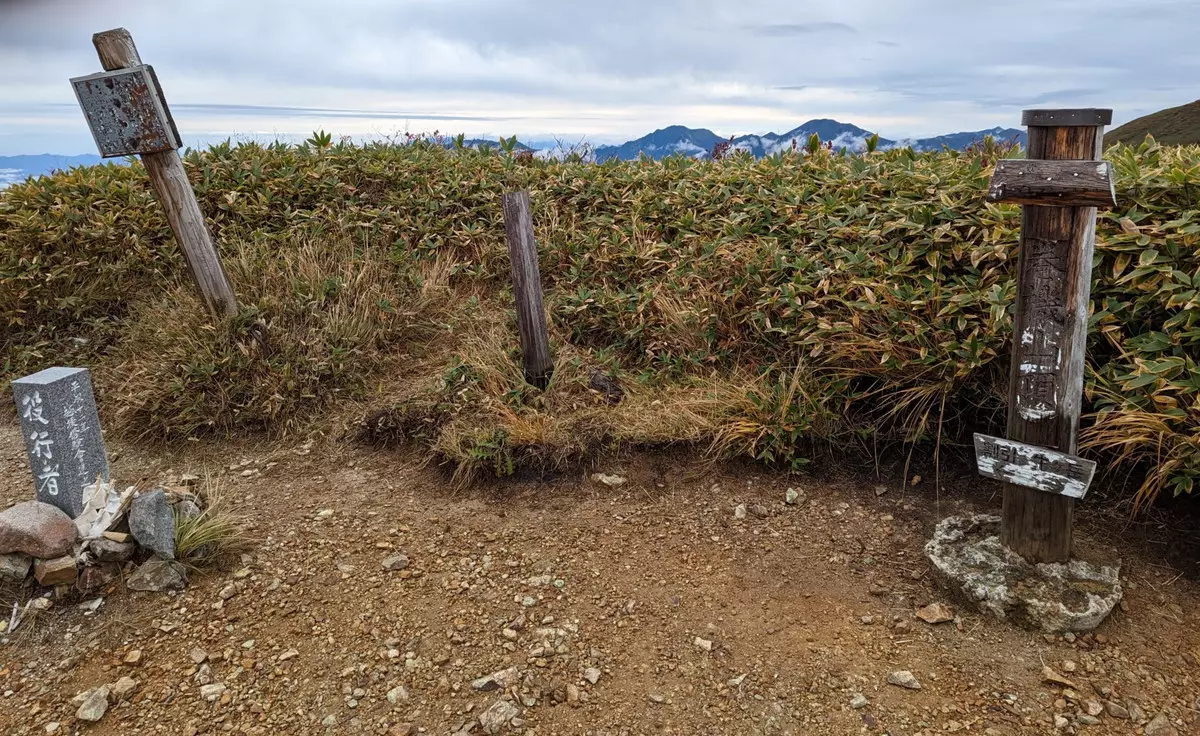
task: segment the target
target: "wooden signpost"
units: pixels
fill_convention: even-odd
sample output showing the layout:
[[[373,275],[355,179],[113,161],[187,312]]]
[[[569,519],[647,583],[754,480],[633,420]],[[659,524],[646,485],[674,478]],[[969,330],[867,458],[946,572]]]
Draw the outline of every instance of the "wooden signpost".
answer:
[[[527,382],[542,389],[547,388],[554,369],[544,308],[536,244],[530,210],[530,200],[527,190],[503,194],[502,204],[510,261],[513,287],[517,310],[517,321],[521,347],[524,373]]]
[[[982,474],[1005,480],[1001,542],[1030,562],[1065,562],[1071,557],[1074,498],[1082,498],[1094,474],[1095,464],[1075,457],[1082,392],[1097,207],[1115,206],[1111,168],[1101,159],[1104,126],[1111,122],[1111,110],[1089,109],[1081,110],[1026,110],[1022,121],[1028,128],[1027,160],[1004,160],[997,164],[987,201],[1023,203],[1006,440],[976,435],[977,459]]]
[[[115,157],[139,154],[184,255],[190,274],[210,312],[217,317],[233,316],[238,310],[235,295],[220,260],[177,150],[181,145],[180,138],[152,68],[142,63],[130,33],[122,27],[93,35],[93,42],[105,72],[72,79],[72,84],[102,157]]]

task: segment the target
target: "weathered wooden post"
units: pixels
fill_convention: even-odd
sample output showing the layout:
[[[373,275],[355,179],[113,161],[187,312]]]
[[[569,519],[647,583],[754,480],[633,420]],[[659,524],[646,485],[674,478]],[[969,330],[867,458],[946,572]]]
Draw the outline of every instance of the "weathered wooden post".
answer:
[[[1074,499],[1083,497],[1095,471],[1095,463],[1074,457],[1081,404],[1097,207],[1113,207],[1115,198],[1110,164],[1101,161],[1104,126],[1111,122],[1111,110],[1081,109],[1073,110],[1026,110],[1022,122],[1029,128],[1026,160],[1003,160],[997,163],[987,200],[993,202],[1020,202],[1023,206],[1006,440],[975,435],[979,472],[1005,481],[1001,533],[1001,543],[1030,562],[1062,562],[1071,558]]]
[[[503,194],[502,203],[517,313],[517,320],[523,359],[524,374],[527,382],[542,389],[547,388],[554,369],[545,315],[536,244],[530,210],[530,199],[527,190]]]
[[[219,317],[233,316],[238,310],[235,295],[222,265],[177,150],[182,144],[152,67],[143,65],[130,33],[124,27],[93,35],[93,42],[105,72],[72,79],[72,84],[101,154],[105,158],[139,154],[184,255],[191,276],[211,313]]]

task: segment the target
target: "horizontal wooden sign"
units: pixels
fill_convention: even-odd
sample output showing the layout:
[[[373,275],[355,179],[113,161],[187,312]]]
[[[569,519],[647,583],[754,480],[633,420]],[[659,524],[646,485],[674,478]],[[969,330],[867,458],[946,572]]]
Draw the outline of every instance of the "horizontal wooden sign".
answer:
[[[988,202],[1012,202],[1028,205],[1095,207],[1110,208],[1116,203],[1111,164],[1105,161],[1007,159],[997,162],[987,196]]]
[[[180,137],[166,104],[153,70],[148,64],[70,79],[101,156],[106,158],[175,150],[181,147]]]
[[[1084,497],[1093,479],[1096,467],[1096,462],[1041,447],[975,433],[974,440],[978,469],[981,475],[1003,481],[1051,493],[1079,499]]]

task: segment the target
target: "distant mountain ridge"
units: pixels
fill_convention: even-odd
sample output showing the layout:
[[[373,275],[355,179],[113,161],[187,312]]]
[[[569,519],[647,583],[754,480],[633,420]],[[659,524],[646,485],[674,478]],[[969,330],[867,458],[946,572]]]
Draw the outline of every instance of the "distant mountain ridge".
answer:
[[[617,145],[599,145],[592,150],[596,161],[613,159],[632,160],[643,154],[657,160],[672,155],[681,154],[696,158],[709,158],[716,144],[730,140],[707,129],[695,129],[676,124],[660,129],[640,138]],[[813,119],[785,133],[748,134],[733,138],[732,148],[750,153],[757,158],[772,155],[795,146],[803,147],[814,132],[824,144],[831,142],[836,149],[863,150],[873,133],[857,126],[829,119]],[[35,155],[0,156],[0,189],[29,177],[47,174],[53,171],[101,163],[103,159],[93,154],[74,155],[39,154]],[[879,138],[880,149],[908,146],[920,151],[939,150],[943,147],[962,150],[988,136],[1025,144],[1025,132],[1010,128],[994,128],[987,130],[957,133],[917,140],[894,140]],[[576,149],[570,143],[551,145],[544,141],[536,142],[544,145],[531,146],[518,141],[515,151],[536,151],[538,157],[562,156]],[[463,140],[464,145],[471,148],[486,146],[499,149],[499,141],[481,138]],[[452,139],[446,138],[446,145],[453,145]],[[119,164],[125,159],[112,159]]]
[[[855,151],[864,150],[873,133],[854,125],[829,119],[813,119],[783,134],[743,135],[732,139],[732,148],[749,152],[756,157],[768,156],[793,147],[803,147],[814,132],[824,144],[832,142],[834,148]],[[597,162],[613,159],[630,160],[644,154],[656,160],[676,153],[701,158],[709,157],[715,145],[728,140],[707,129],[693,129],[682,126],[669,126],[632,141],[617,145],[598,146],[594,151]],[[954,133],[925,139],[892,140],[880,137],[879,144],[880,149],[909,146],[918,151],[940,150],[944,147],[960,151],[990,136],[1000,140],[1012,140],[1024,146],[1026,139],[1025,132],[1017,129],[996,127],[986,130]]]

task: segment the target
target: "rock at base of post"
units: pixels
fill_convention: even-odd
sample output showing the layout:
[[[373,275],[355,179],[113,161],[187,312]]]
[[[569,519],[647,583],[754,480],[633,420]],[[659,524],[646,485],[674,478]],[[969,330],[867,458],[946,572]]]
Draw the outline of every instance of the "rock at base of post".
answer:
[[[925,549],[940,581],[982,612],[1048,633],[1083,632],[1095,629],[1107,616],[1122,597],[1118,566],[1098,566],[1079,560],[1062,563],[1031,564],[1001,544],[999,538],[1001,517],[988,515],[950,517],[940,522]]]

